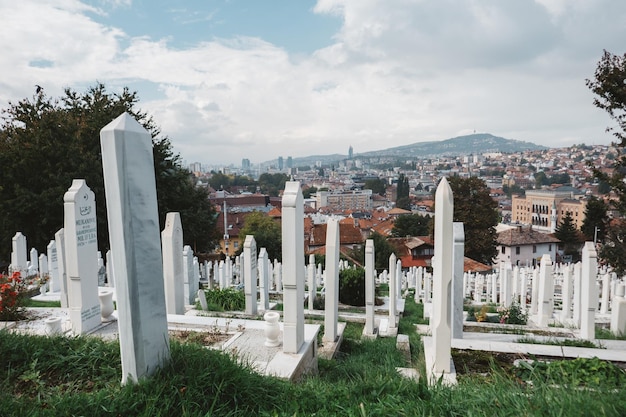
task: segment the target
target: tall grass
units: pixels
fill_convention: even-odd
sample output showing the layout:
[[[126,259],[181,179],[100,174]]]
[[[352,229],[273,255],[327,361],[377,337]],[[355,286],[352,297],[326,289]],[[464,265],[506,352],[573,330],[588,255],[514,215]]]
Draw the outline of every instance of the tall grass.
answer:
[[[533,385],[527,384],[494,366],[488,379],[468,375],[455,387],[438,386],[429,387],[422,381],[405,380],[394,370],[399,366],[407,366],[401,354],[395,348],[395,338],[361,339],[362,325],[349,323],[344,334],[344,341],[335,360],[319,360],[319,374],[296,384],[256,374],[248,367],[239,365],[226,354],[204,348],[196,344],[171,341],[171,363],[151,377],[133,385],[121,386],[119,344],[90,337],[67,338],[26,336],[0,331],[0,416],[311,416],[576,416],[591,415],[626,416],[626,387],[620,386],[614,390],[598,387],[592,391],[557,387],[539,380]],[[420,342],[414,327],[415,315],[419,316],[419,306],[407,300],[407,309],[399,325],[402,333],[409,334],[412,351],[412,366],[422,366]]]

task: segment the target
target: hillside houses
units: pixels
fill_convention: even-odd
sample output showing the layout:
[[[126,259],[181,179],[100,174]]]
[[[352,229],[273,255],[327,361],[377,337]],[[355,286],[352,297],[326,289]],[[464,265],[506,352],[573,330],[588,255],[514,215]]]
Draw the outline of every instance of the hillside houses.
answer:
[[[610,195],[599,194],[598,184],[593,182],[591,165],[599,170],[609,170],[616,150],[607,145],[581,146],[567,148],[528,151],[505,154],[496,152],[466,156],[443,156],[420,159],[415,157],[402,160],[390,157],[361,157],[355,154],[353,163],[339,163],[332,169],[313,169],[299,173],[297,168],[291,170],[294,179],[300,181],[304,189],[315,187],[305,206],[307,246],[307,252],[324,253],[324,242],[321,233],[328,218],[333,217],[340,219],[343,249],[355,248],[374,233],[387,237],[391,235],[395,218],[412,212],[432,216],[433,208],[432,192],[442,176],[458,175],[463,177],[480,176],[490,188],[490,196],[497,201],[503,221],[514,226],[521,226],[526,240],[512,239],[499,241],[499,256],[495,263],[505,259],[514,263],[531,263],[545,253],[556,253],[556,242],[550,234],[569,212],[578,228],[584,220],[587,197],[592,195],[608,200]],[[245,219],[244,212],[259,211],[266,213],[276,221],[280,221],[280,198],[248,193],[233,195],[217,192],[211,198],[222,211],[226,201],[229,239],[236,239],[238,228]],[[405,211],[394,207],[395,182],[401,173],[409,179],[412,211]],[[377,180],[386,184],[386,192],[381,195],[362,189],[366,180]],[[222,214],[218,219],[218,229],[224,229]],[[417,258],[409,260],[408,254],[403,264],[417,263]],[[377,167],[377,165],[393,163],[399,166]],[[223,241],[217,251],[224,251]],[[410,251],[415,248],[407,247],[402,250]],[[229,248],[234,249],[234,241]]]

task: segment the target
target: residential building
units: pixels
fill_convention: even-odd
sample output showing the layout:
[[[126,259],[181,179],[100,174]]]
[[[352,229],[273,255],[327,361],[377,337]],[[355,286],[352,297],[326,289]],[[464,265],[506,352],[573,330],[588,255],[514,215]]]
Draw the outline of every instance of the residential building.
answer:
[[[345,210],[368,211],[372,209],[372,190],[366,189],[364,190],[340,191],[318,191],[315,196],[317,208],[328,207],[337,210]]]
[[[556,259],[558,245],[561,241],[551,234],[541,232],[535,229],[532,225],[528,226],[520,226],[522,225],[499,232],[497,235],[498,253],[494,263],[496,266],[501,262],[509,262],[513,265],[525,266],[536,265],[540,263],[541,257],[545,254],[549,254],[552,260]]]

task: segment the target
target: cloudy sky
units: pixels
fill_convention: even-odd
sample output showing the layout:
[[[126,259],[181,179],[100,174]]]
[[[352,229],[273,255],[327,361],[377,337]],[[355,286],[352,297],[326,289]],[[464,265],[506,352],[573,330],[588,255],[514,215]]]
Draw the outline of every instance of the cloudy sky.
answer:
[[[346,154],[351,144],[356,153],[430,140],[440,140],[476,131],[556,147],[580,143],[609,143],[612,139],[603,131],[611,120],[592,104],[593,97],[584,82],[592,76],[604,49],[619,55],[626,53],[626,0],[309,0],[0,0],[0,107],[33,95],[36,83],[50,96],[59,96],[67,86],[80,92],[101,81],[113,92],[126,86],[139,93],[141,109],[151,114],[186,162],[239,165],[243,157],[255,164],[281,156],[302,156],[337,153]]]

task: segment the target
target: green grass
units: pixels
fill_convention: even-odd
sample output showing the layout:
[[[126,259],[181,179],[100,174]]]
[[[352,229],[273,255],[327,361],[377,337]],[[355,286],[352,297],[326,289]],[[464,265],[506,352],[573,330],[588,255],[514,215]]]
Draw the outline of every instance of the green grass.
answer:
[[[361,339],[362,324],[347,323],[343,342],[335,360],[319,360],[319,375],[309,377],[297,384],[258,375],[245,366],[238,365],[226,354],[204,348],[192,340],[185,343],[171,340],[171,362],[152,377],[137,384],[122,387],[119,344],[90,337],[67,338],[26,336],[0,331],[0,416],[56,416],[60,415],[123,416],[386,416],[577,416],[591,415],[618,416],[626,415],[626,387],[619,371],[596,361],[564,366],[550,371],[554,378],[541,377],[546,371],[534,370],[533,385],[525,384],[504,360],[494,361],[488,352],[466,353],[465,364],[472,367],[479,361],[484,362],[479,374],[465,373],[456,387],[434,386],[401,378],[394,369],[399,366],[412,366],[423,370],[423,354],[414,324],[421,316],[421,305],[407,299],[405,314],[399,321],[400,332],[409,335],[412,352],[410,365],[395,348],[395,338]],[[577,386],[594,387],[594,391],[570,389],[574,383],[562,388],[553,386],[557,372],[575,370]],[[611,385],[603,384],[609,378]]]
[[[595,329],[595,338],[597,339],[618,340],[626,340],[626,334],[620,335],[619,336],[614,334],[608,329],[596,326]]]
[[[61,305],[60,301],[42,301],[31,299],[33,298],[27,298],[24,307],[40,307],[59,308],[62,306]]]
[[[597,344],[592,341],[583,339],[557,339],[539,340],[532,337],[523,337],[516,340],[517,343],[537,344],[548,345],[562,346],[575,347],[594,348],[605,349],[601,344]]]

